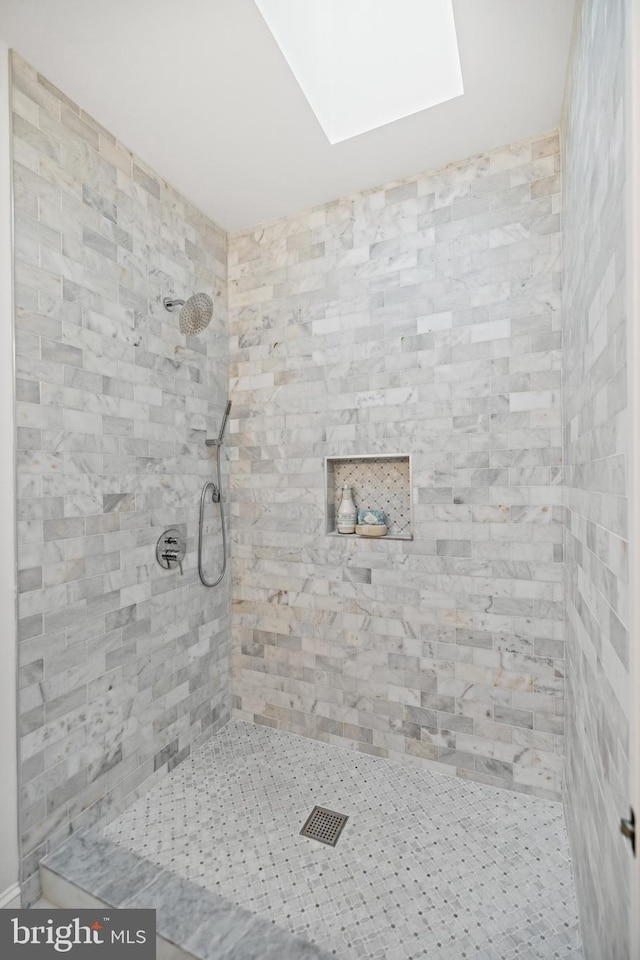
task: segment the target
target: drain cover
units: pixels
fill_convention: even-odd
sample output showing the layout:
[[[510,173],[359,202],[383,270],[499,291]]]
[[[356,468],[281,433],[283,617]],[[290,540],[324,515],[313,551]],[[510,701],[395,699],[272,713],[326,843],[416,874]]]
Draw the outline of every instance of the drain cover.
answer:
[[[304,836],[332,846],[336,845],[344,826],[348,820],[347,816],[320,806],[315,806],[300,832]]]

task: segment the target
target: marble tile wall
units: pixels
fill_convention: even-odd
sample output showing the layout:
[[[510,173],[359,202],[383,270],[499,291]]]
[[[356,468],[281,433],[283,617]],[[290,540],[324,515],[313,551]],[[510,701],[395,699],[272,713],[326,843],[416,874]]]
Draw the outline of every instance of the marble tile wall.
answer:
[[[627,452],[629,448],[626,385],[627,314],[625,216],[629,206],[626,165],[625,74],[629,49],[625,40],[625,0],[584,0],[580,8],[569,79],[563,143],[565,178],[563,236],[565,275],[564,302],[564,448],[566,460],[565,517],[568,708],[565,802],[587,959],[627,960],[630,955],[628,932],[630,848],[619,833],[619,819],[629,808],[629,595],[627,557]]]
[[[560,165],[558,132],[553,131],[446,167],[231,235],[229,251],[232,417],[233,684],[235,716],[379,755],[429,763],[436,770],[557,799],[562,769],[564,671],[562,562]],[[410,543],[325,535],[324,457],[412,453],[414,538]]]
[[[198,581],[195,557],[199,498],[202,483],[213,476],[213,459],[204,437],[216,435],[228,388],[228,343],[226,309],[226,236],[81,109],[20,58],[13,57],[17,423],[22,852],[26,900],[37,896],[37,861],[78,823],[92,822],[164,774],[223,723],[229,714],[229,581],[209,591]],[[212,324],[199,338],[185,338],[175,317],[162,308],[163,295],[187,296],[198,289],[211,293],[216,304]],[[179,526],[189,542],[184,574],[163,571],[155,562],[155,542],[168,526]],[[213,571],[220,558],[220,537],[214,513],[208,522],[206,569]]]

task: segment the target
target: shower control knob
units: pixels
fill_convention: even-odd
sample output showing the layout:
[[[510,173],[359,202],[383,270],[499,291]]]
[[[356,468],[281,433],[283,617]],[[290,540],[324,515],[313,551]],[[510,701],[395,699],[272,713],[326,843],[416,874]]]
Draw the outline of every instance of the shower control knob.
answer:
[[[163,533],[158,540],[156,546],[156,559],[158,563],[163,569],[168,570],[174,569],[174,564],[179,566],[181,575],[183,575],[183,563],[186,552],[186,545],[185,540],[180,531],[174,528],[170,528]]]
[[[181,575],[183,575],[183,570],[182,563],[177,551],[165,551],[162,555],[163,559],[167,561],[167,566],[170,570],[170,565],[173,561],[173,563],[178,563],[180,570]]]

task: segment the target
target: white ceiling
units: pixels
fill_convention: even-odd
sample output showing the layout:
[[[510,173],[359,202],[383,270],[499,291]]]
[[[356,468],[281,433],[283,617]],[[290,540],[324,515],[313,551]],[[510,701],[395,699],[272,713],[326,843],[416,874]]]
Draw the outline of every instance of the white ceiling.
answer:
[[[301,211],[309,207],[554,128],[559,122],[575,0],[453,0],[465,95],[335,145],[330,145],[253,0],[0,0],[0,39],[9,44],[218,223],[231,230]]]

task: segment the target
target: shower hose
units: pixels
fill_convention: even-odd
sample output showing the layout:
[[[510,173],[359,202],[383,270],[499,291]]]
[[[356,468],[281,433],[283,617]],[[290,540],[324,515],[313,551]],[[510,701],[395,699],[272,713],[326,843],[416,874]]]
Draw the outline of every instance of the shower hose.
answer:
[[[203,487],[200,502],[198,548],[198,571],[201,582],[207,587],[216,587],[222,580],[226,571],[227,559],[227,549],[221,488],[220,449],[220,445],[215,447],[216,453],[216,467],[217,483],[208,480]],[[204,572],[202,556],[203,548],[203,529],[205,504],[209,490],[211,490],[211,502],[218,503],[222,535],[222,565],[221,570],[217,578],[211,581],[207,580]]]

